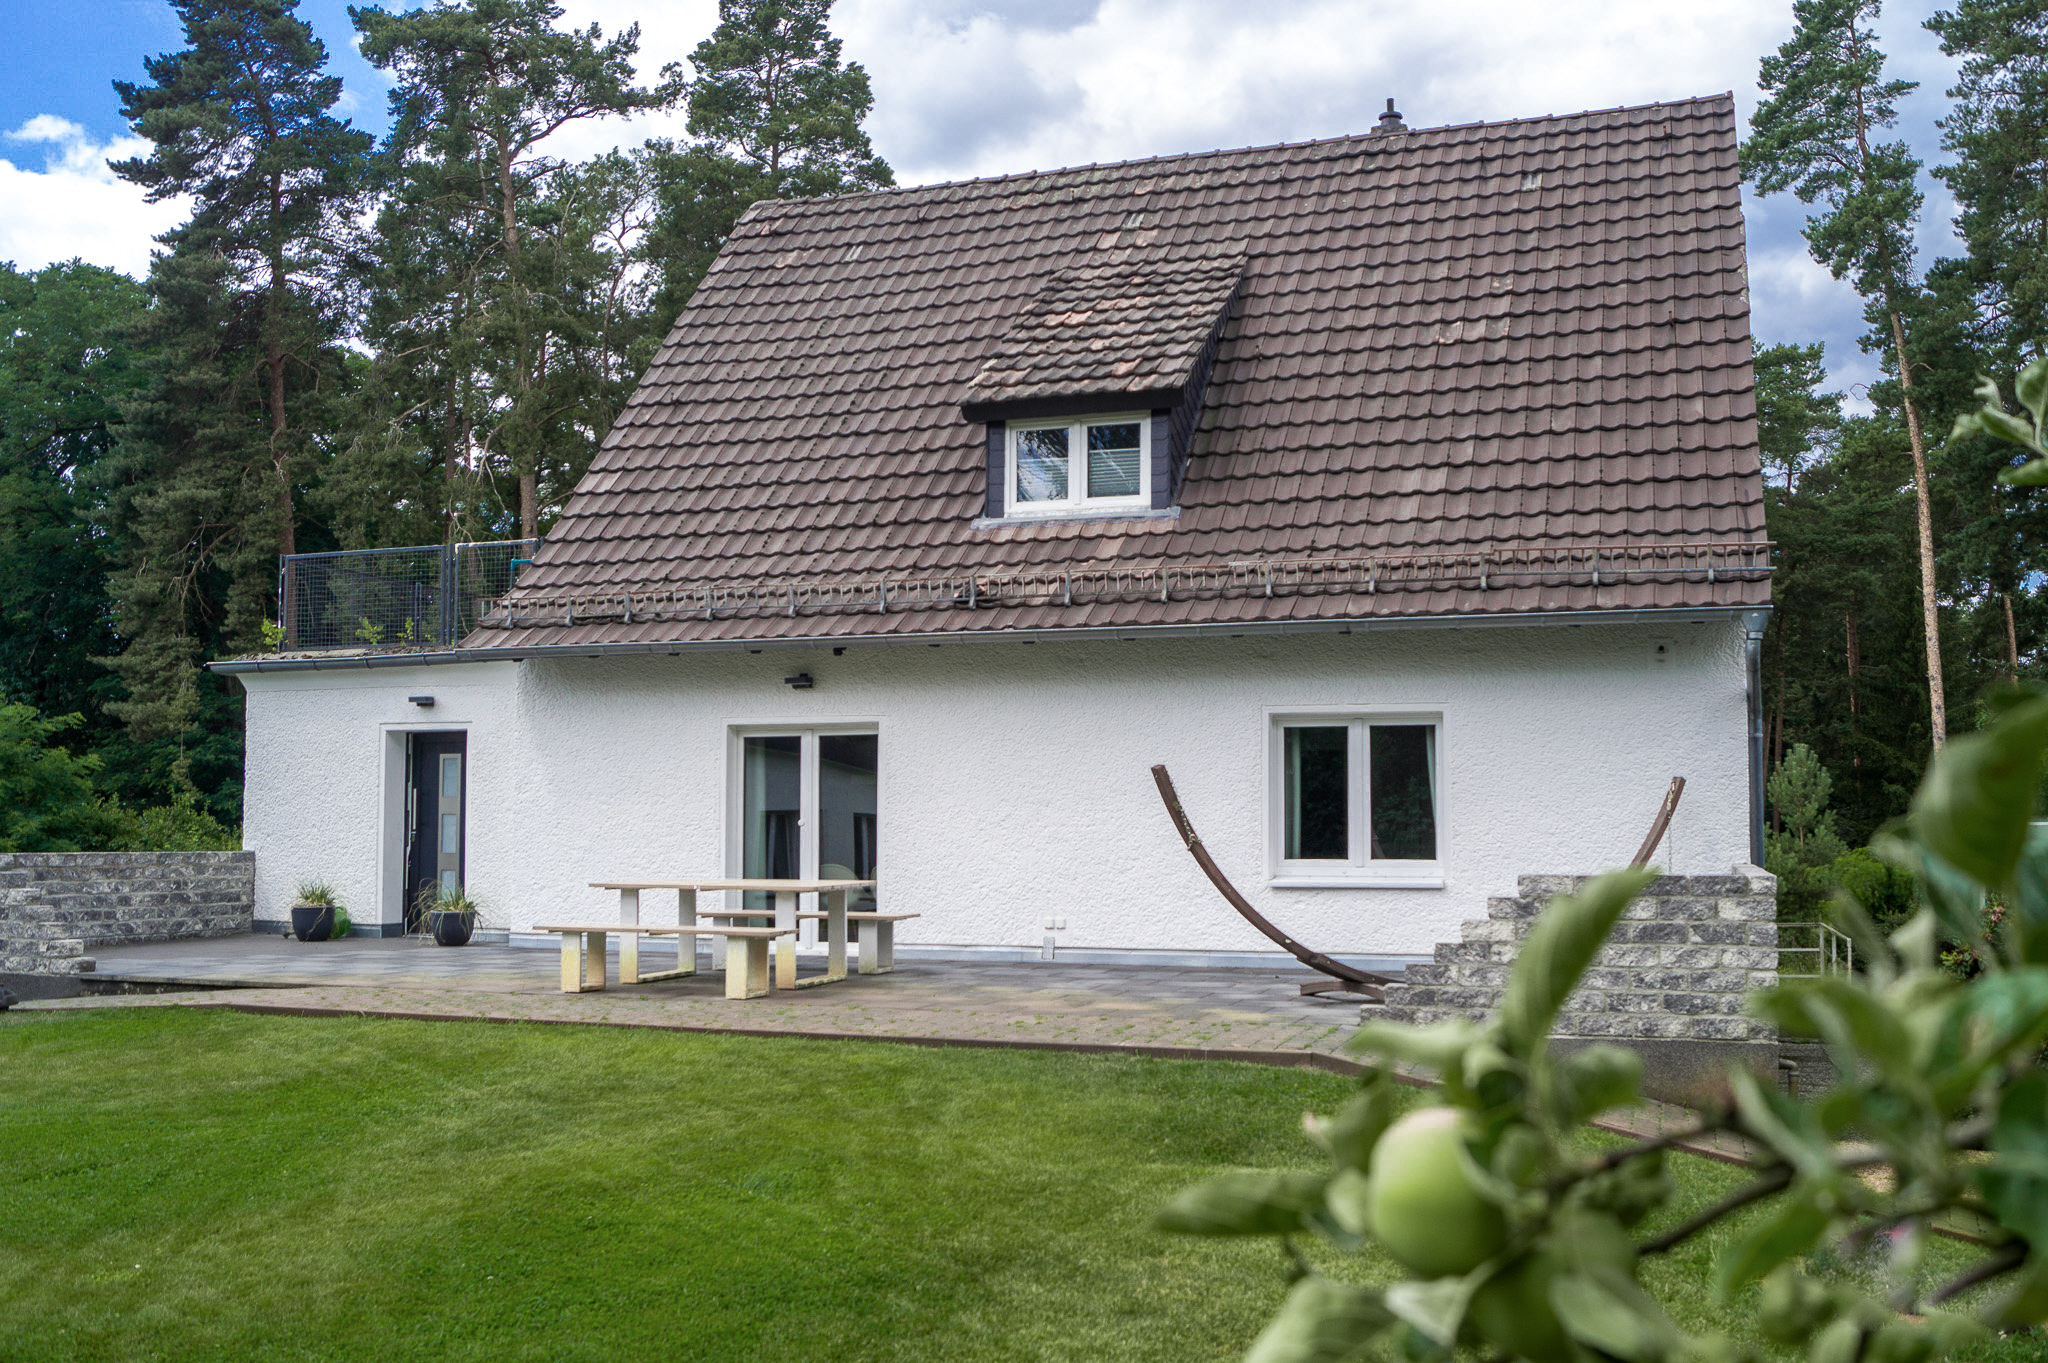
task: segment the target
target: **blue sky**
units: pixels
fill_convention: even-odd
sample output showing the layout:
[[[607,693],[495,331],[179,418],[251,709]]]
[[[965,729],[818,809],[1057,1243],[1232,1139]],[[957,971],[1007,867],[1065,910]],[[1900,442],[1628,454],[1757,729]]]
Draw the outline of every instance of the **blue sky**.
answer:
[[[849,58],[868,67],[878,101],[869,131],[905,183],[1363,131],[1387,95],[1396,96],[1413,127],[1572,111],[1734,89],[1743,116],[1755,105],[1757,58],[1790,34],[1790,0],[1698,0],[1689,8],[1627,0],[1552,0],[1540,6],[1479,0],[1088,0],[838,0],[833,17]],[[26,267],[75,256],[141,273],[152,236],[178,221],[177,204],[149,204],[103,171],[105,156],[132,154],[111,80],[142,80],[144,57],[180,46],[180,24],[166,0],[0,0],[0,255]],[[1825,340],[1835,381],[1851,390],[1877,373],[1854,343],[1862,327],[1855,297],[1807,258],[1799,234],[1804,208],[1783,198],[1747,204],[1754,331],[1763,339]],[[1954,69],[1919,23],[1931,5],[1894,6],[1880,24],[1895,74],[1923,84],[1905,104],[1902,131],[1931,164],[1940,157],[1936,127]],[[642,24],[642,75],[686,56],[716,23],[716,0],[563,0],[571,23]],[[300,11],[327,45],[345,90],[343,111],[362,127],[382,129],[386,84],[353,50],[345,0],[302,0]],[[577,156],[681,129],[670,117],[580,126],[560,139],[558,154]],[[1947,198],[1930,179],[1922,258],[1953,251]]]

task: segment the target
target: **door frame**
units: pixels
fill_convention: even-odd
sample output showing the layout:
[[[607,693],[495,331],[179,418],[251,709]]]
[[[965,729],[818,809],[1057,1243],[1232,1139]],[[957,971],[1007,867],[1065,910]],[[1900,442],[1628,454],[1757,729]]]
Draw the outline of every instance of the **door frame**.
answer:
[[[371,929],[383,936],[400,936],[404,930],[409,858],[407,817],[410,776],[409,756],[414,734],[461,734],[465,736],[464,814],[464,873],[467,877],[467,852],[473,836],[468,811],[476,755],[471,722],[419,723],[387,722],[379,726],[383,760],[382,813],[379,822],[379,859],[377,924],[357,923],[357,930]]]
[[[725,790],[722,809],[725,876],[744,876],[744,822],[745,740],[750,737],[791,736],[800,737],[798,878],[817,878],[819,863],[819,833],[816,813],[820,797],[819,738],[842,735],[882,735],[883,725],[875,719],[843,720],[764,721],[732,722],[727,725]],[[876,778],[876,843],[887,821],[883,813],[888,796],[879,745]],[[799,941],[811,945],[815,926],[807,922]],[[814,910],[816,895],[800,896],[800,909]],[[727,908],[739,908],[737,892],[729,892]]]
[[[412,910],[422,880],[413,874],[414,833],[425,822],[412,797],[423,786],[419,760],[420,739],[445,740],[432,746],[445,759],[451,748],[460,755],[460,789],[455,801],[460,846],[456,853],[458,883],[467,888],[467,856],[471,840],[468,810],[472,771],[467,731],[461,729],[411,730],[405,736],[406,772],[404,824],[402,833],[404,868],[399,907],[400,932],[413,927]],[[438,805],[440,778],[438,769],[431,778]],[[437,860],[441,854],[436,831]],[[436,822],[443,815],[436,810]]]

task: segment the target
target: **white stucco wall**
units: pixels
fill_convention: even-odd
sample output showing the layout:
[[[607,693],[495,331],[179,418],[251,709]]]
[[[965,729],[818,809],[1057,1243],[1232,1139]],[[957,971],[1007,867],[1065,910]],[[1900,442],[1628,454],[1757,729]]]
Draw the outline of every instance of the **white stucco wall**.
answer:
[[[1623,863],[1636,848],[1673,774],[1689,782],[1660,861],[1676,873],[1721,873],[1749,858],[1744,683],[1739,626],[1721,621],[1687,625],[1502,628],[1063,644],[990,644],[564,659],[369,671],[249,674],[245,845],[257,853],[257,917],[282,918],[299,879],[318,875],[338,886],[360,922],[397,921],[398,765],[406,729],[465,728],[470,739],[468,883],[495,928],[610,917],[614,906],[587,881],[728,873],[730,734],[742,725],[872,723],[880,734],[879,879],[886,908],[924,915],[904,925],[899,942],[1037,946],[1048,914],[1067,919],[1060,946],[1233,951],[1271,949],[1203,880],[1163,815],[1148,768],[1167,762],[1199,833],[1241,890],[1296,937],[1333,954],[1424,954],[1526,873],[1581,874]],[[1271,889],[1269,716],[1349,708],[1440,714],[1442,889]],[[808,670],[816,689],[794,692],[781,678]]]

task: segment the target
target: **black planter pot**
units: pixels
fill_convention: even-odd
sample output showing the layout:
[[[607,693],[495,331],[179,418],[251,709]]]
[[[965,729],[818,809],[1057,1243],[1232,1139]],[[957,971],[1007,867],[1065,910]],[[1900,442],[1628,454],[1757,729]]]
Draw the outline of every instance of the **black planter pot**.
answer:
[[[294,935],[303,942],[315,942],[326,941],[332,936],[335,925],[335,915],[333,905],[294,905],[291,910],[291,921]]]
[[[474,927],[474,915],[467,913],[445,912],[436,911],[430,915],[433,937],[438,946],[459,947],[465,945],[470,941]]]

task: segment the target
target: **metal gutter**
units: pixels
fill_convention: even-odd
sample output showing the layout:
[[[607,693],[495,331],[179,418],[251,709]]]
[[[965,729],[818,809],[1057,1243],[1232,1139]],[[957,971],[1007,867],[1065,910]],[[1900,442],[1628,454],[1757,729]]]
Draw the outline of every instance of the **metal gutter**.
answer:
[[[1348,634],[1399,630],[1561,626],[1670,624],[1765,617],[1769,611],[1747,606],[1706,607],[1357,618],[955,632],[540,645],[325,657],[222,659],[205,664],[208,669],[223,675],[316,671],[344,671],[564,658],[806,649],[988,643],[1061,643],[1283,634]],[[1760,731],[1752,724],[1752,751],[1760,752]],[[1760,784],[1760,774],[1753,773],[1752,787]]]

